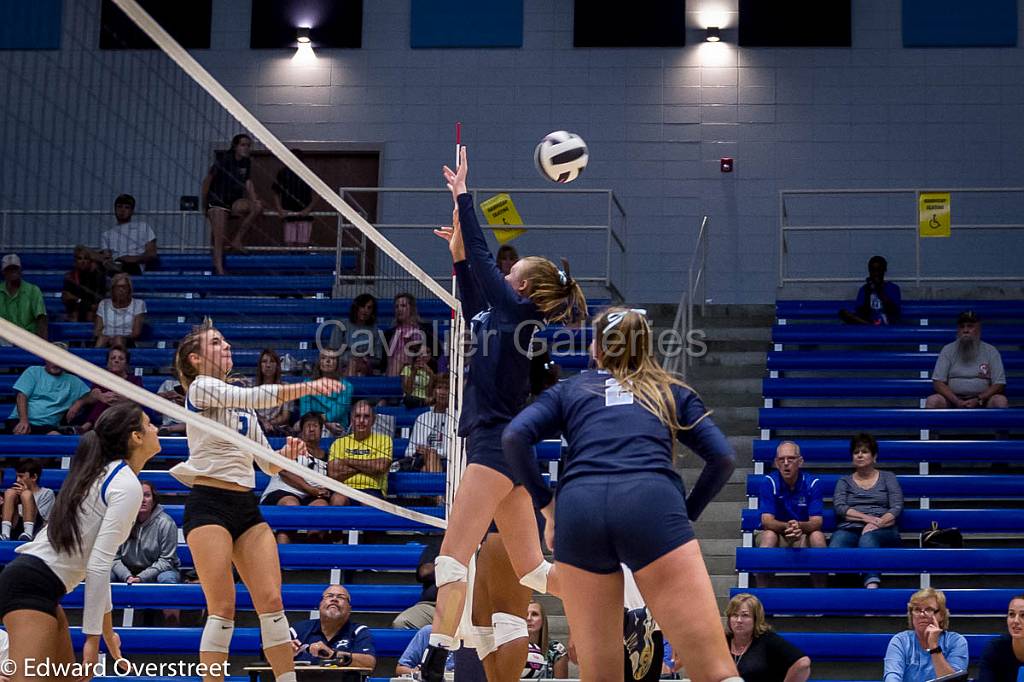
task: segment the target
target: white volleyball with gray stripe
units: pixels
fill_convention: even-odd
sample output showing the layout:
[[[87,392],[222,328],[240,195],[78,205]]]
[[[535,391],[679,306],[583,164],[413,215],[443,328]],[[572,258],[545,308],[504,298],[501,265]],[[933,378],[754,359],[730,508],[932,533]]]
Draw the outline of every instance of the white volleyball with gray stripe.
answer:
[[[547,135],[538,145],[535,151],[535,162],[540,173],[548,179],[555,182],[564,183],[570,182],[576,179],[586,166],[589,158],[587,146],[584,140],[576,134],[565,131],[556,131]]]

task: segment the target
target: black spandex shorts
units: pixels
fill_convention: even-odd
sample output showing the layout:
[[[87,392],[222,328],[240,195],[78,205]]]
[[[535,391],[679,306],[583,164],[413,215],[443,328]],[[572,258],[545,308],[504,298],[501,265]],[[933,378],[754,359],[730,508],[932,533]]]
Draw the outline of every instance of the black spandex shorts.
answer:
[[[51,570],[43,560],[28,554],[20,554],[0,572],[0,620],[8,613],[18,610],[31,610],[43,612],[56,618],[58,605],[66,592],[65,586],[58,576]]]
[[[243,492],[222,489],[210,486],[194,485],[186,501],[184,507],[183,530],[186,538],[191,531],[202,526],[217,525],[227,529],[234,541],[250,528],[264,522],[259,506],[257,497],[250,491]]]
[[[288,497],[293,497],[298,500],[301,506],[306,506],[317,499],[316,496],[299,493],[282,489],[279,489],[266,494],[258,504],[270,506],[278,505],[283,498]]]
[[[508,422],[479,426],[472,429],[467,438],[467,463],[472,464],[479,464],[492,469],[503,475],[515,484],[521,483],[514,475],[511,469],[506,462],[502,446],[502,434]]]

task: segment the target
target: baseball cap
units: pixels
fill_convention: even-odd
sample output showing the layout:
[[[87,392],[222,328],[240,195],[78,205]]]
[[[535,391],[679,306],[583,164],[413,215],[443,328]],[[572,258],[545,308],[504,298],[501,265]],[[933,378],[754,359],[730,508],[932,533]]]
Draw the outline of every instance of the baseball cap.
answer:
[[[15,266],[21,269],[21,261],[18,255],[12,253],[4,256],[0,262],[0,271],[4,271],[9,267]]]
[[[981,320],[975,311],[971,310],[967,310],[960,313],[957,319],[957,325],[979,323]]]

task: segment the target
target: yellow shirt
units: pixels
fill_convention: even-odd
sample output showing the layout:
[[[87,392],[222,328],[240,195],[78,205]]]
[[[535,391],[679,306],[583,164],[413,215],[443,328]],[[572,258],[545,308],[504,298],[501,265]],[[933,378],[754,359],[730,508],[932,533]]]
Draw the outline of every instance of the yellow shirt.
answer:
[[[384,458],[391,462],[393,445],[391,437],[377,433],[372,433],[365,439],[359,442],[352,433],[339,438],[331,445],[328,460],[370,460]],[[360,473],[352,476],[343,482],[353,488],[360,489],[377,489],[386,495],[388,473],[386,469],[383,474],[373,475]]]

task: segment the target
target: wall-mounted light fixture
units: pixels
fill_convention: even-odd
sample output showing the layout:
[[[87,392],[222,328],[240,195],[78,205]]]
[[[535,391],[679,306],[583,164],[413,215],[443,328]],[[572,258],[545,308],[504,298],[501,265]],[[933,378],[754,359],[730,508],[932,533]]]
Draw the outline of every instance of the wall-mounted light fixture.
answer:
[[[712,43],[721,41],[720,28],[717,26],[710,26],[706,28],[705,41],[708,42],[712,42]]]
[[[301,45],[311,44],[310,31],[310,27],[297,27],[297,42]]]

